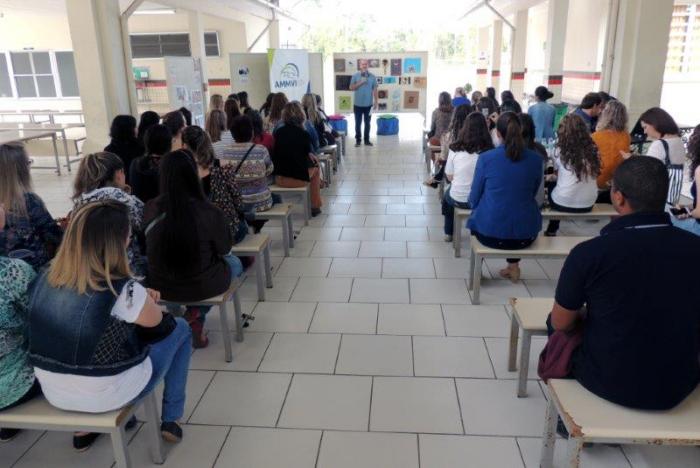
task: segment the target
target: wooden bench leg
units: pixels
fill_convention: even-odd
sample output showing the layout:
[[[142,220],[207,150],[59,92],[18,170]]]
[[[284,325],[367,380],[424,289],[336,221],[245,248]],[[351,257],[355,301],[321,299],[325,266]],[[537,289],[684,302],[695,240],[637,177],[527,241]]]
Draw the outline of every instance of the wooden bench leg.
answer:
[[[480,290],[482,271],[482,260],[481,256],[477,255],[473,255],[473,275],[472,279],[473,283],[473,293],[472,304],[476,305],[480,304]]]
[[[570,437],[567,443],[567,459],[569,468],[578,468],[580,463],[580,457],[581,451],[583,447],[583,442],[581,438]]]
[[[265,275],[262,251],[255,254],[255,272],[257,288],[258,296],[258,301],[265,301]]]
[[[520,362],[518,371],[517,392],[517,396],[520,398],[527,396],[527,383],[529,366],[529,362],[532,333],[524,329],[523,328],[520,350]]]
[[[270,253],[270,242],[265,247],[263,251],[264,266],[265,270],[266,288],[273,288],[273,281],[271,264]]]
[[[146,428],[148,433],[149,441],[149,445],[152,461],[156,464],[163,464],[165,460],[163,447],[163,443],[159,427],[159,418],[157,408],[157,400],[154,392],[153,392],[144,399],[144,406],[147,422]]]
[[[460,218],[456,213],[456,208],[453,208],[454,213],[453,226],[453,240],[454,254],[456,258],[461,257],[461,222]]]
[[[540,464],[540,468],[553,468],[553,463],[556,427],[557,427],[558,413],[553,399],[550,395],[546,410],[544,425],[544,431],[542,441]]]
[[[228,312],[227,303],[225,300],[220,306],[220,320],[222,331],[222,335],[224,343],[225,357],[225,362],[232,362],[232,346],[231,342],[230,329],[228,323]],[[236,322],[238,326],[238,318],[236,318]]]
[[[287,218],[282,218],[282,232],[283,242],[284,256],[289,258],[290,252],[290,234],[288,228],[288,222]]]
[[[517,353],[517,346],[519,331],[517,320],[515,317],[515,313],[513,310],[511,313],[511,323],[509,344],[508,363],[508,371],[512,372],[517,369],[516,365]]]
[[[132,466],[127,447],[127,441],[124,427],[122,426],[114,429],[110,434],[113,450],[117,468],[131,468]]]
[[[309,225],[309,221],[311,217],[311,205],[310,186],[306,193],[302,197],[302,203],[304,211],[304,225],[307,226]]]
[[[235,338],[237,342],[241,342],[244,340],[243,331],[243,325],[242,308],[239,295],[237,291],[233,293],[234,310],[235,318],[236,334]]]
[[[283,227],[287,229],[288,229],[289,237],[289,244],[290,248],[294,248],[294,237],[293,222],[291,214],[286,218],[286,226]]]

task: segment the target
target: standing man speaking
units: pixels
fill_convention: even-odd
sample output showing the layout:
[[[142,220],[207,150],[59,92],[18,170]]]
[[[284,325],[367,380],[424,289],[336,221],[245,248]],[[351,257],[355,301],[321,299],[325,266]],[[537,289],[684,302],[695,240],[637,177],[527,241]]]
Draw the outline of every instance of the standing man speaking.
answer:
[[[365,59],[360,59],[358,63],[360,71],[353,75],[350,84],[349,89],[354,92],[354,101],[355,131],[356,147],[361,146],[361,125],[363,116],[365,125],[364,132],[364,144],[367,146],[372,146],[370,139],[370,126],[371,116],[370,112],[373,106],[376,110],[378,97],[377,86],[377,80],[375,76],[368,71],[368,61]]]

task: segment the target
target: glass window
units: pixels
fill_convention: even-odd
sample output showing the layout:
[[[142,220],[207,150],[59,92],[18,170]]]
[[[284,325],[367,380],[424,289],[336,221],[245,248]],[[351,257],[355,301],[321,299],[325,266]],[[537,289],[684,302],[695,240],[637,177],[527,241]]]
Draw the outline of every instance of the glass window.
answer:
[[[189,34],[139,34],[130,36],[130,41],[133,58],[159,58],[165,56],[191,56]]]
[[[50,54],[49,52],[11,52],[10,55],[17,92],[17,97],[21,98],[44,97],[56,97],[57,93]]]
[[[37,97],[37,94],[34,79],[32,76],[15,76],[15,80],[17,91],[18,97],[21,98]]]
[[[65,97],[75,97],[79,96],[79,92],[77,76],[75,65],[73,52],[55,52],[58,75],[60,79],[61,94]]]
[[[39,97],[57,97],[56,90],[54,83],[54,79],[52,75],[40,75],[36,76],[36,80],[38,91]]]
[[[11,81],[5,53],[0,53],[0,98],[5,97],[13,97]]]
[[[218,32],[204,32],[205,56],[219,56],[220,54],[219,47]]]
[[[48,52],[34,52],[31,54],[34,66],[34,72],[37,74],[52,74],[50,59]]]
[[[32,74],[32,68],[29,53],[24,52],[18,53],[13,52],[11,55],[12,65],[15,75],[24,74]]]

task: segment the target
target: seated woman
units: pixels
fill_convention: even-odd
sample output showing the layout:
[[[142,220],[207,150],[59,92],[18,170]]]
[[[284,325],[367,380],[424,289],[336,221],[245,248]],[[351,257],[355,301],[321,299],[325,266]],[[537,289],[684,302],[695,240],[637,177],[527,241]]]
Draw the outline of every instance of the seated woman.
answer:
[[[160,120],[160,116],[156,112],[152,111],[146,111],[141,114],[138,127],[137,133],[137,137],[145,153],[145,134],[148,129],[155,125],[159,124]],[[125,168],[130,168],[129,165],[125,164]],[[144,154],[143,151],[140,156]],[[128,174],[127,179],[128,181]]]
[[[452,105],[452,100],[449,93],[442,91],[439,96],[438,106],[432,113],[430,130],[428,134],[429,142],[432,145],[440,145],[442,135],[448,130],[454,109]]]
[[[28,289],[36,274],[30,265],[21,260],[0,256],[0,354],[2,365],[0,369],[0,411],[23,403],[40,394],[41,390],[29,361],[26,332],[28,301]],[[13,439],[21,430],[3,427],[0,431],[0,442],[6,442]],[[0,230],[4,229],[5,219],[4,210],[0,206]]]
[[[285,94],[280,92],[275,94],[272,99],[268,116],[264,120],[264,129],[265,131],[273,134],[282,119],[282,112],[286,104],[289,102]]]
[[[615,170],[624,159],[623,154],[630,152],[631,139],[628,130],[628,116],[626,108],[620,101],[614,100],[607,103],[599,117],[596,130],[592,135],[593,140],[596,144],[601,161],[601,172],[597,179],[598,195],[597,203],[604,203],[611,204],[610,191],[610,183]]]
[[[37,270],[44,266],[52,257],[62,238],[63,232],[57,223],[47,210],[41,198],[33,192],[32,181],[30,173],[30,161],[24,145],[20,143],[8,143],[0,146],[0,206],[4,206],[6,216],[5,227],[0,232],[0,255],[24,260]]]
[[[442,213],[445,219],[444,224],[445,242],[451,242],[454,224],[454,207],[470,209],[468,201],[477,161],[480,153],[494,149],[488,129],[486,118],[478,112],[469,114],[456,140],[450,146],[444,173],[451,185],[445,192],[442,204]]]
[[[691,207],[684,207],[676,206],[672,213],[671,218],[673,225],[700,236],[700,209],[697,202],[698,194],[698,186],[700,183],[700,125],[695,127],[688,141],[689,174],[692,183],[690,191],[692,196],[693,202]]]
[[[546,148],[535,139],[536,133],[534,120],[529,114],[523,113],[519,115],[521,122],[523,133],[522,135],[527,149],[534,151],[542,157],[543,166],[542,170],[544,175],[549,159]],[[537,203],[539,207],[543,207],[545,199],[545,179],[543,178],[536,197]]]
[[[226,126],[226,122],[225,113],[221,110],[214,109],[210,111],[206,119],[205,128],[213,144],[223,141],[223,145],[232,143],[232,138]]]
[[[326,122],[316,106],[316,98],[312,93],[308,93],[303,96],[301,104],[304,109],[308,122],[310,123],[317,135],[319,147],[322,147],[336,143],[332,135],[328,132],[326,132]]]
[[[468,227],[481,243],[492,248],[510,250],[527,248],[535,241],[542,225],[542,217],[536,199],[543,175],[541,156],[526,148],[522,135],[522,128],[518,115],[512,112],[507,112],[500,115],[496,123],[496,129],[499,137],[504,143],[496,148],[481,154],[477,163],[469,199],[472,210],[468,223]],[[501,276],[515,282],[520,278],[519,259],[509,258],[507,267],[499,272]]]
[[[242,201],[241,192],[235,179],[235,165],[225,165],[221,167],[215,157],[211,142],[207,133],[197,126],[189,126],[183,133],[183,140],[184,148],[192,152],[196,161],[198,174],[201,180],[204,193],[208,199],[224,213],[227,219],[229,229],[234,244],[241,242],[248,232],[248,226],[244,217],[244,206]]]
[[[29,351],[35,374],[49,403],[60,409],[91,413],[113,411],[140,400],[152,392],[160,382],[164,382],[161,432],[165,440],[176,442],[182,439],[182,430],[177,421],[183,416],[186,384],[191,351],[191,334],[184,320],[163,314],[157,303],[160,293],[145,288],[133,279],[129,268],[126,247],[129,241],[130,221],[127,205],[113,201],[101,201],[82,206],[72,217],[63,242],[48,271],[40,275],[33,286],[29,315]],[[76,434],[73,441],[75,449],[86,450],[99,434]]]
[[[273,204],[272,194],[269,189],[269,182],[268,178],[273,172],[274,167],[268,151],[264,146],[253,143],[253,128],[251,120],[246,116],[239,116],[233,119],[231,129],[235,142],[228,147],[220,156],[221,167],[232,166],[232,172],[241,191],[244,211],[252,213],[269,210]]]
[[[443,179],[445,171],[445,164],[448,157],[450,145],[456,141],[470,112],[470,106],[461,105],[454,109],[449,128],[441,137],[441,151],[436,163],[437,169],[433,175],[423,183],[426,185],[436,189],[439,185],[439,181]]]
[[[476,110],[484,115],[488,120],[490,132],[494,146],[500,146],[502,142],[499,138],[496,126],[496,122],[499,116],[498,104],[496,100],[487,96],[481,98],[476,105]],[[487,89],[493,89],[492,87]]]
[[[305,116],[301,107],[298,103],[288,103],[284,108],[282,115],[283,125],[274,132],[275,145],[272,155],[276,184],[282,187],[294,188],[310,186],[312,213],[314,217],[320,214],[323,202],[321,196],[321,178],[317,160],[312,150],[311,137],[304,127]]]
[[[212,110],[216,110],[223,111],[224,107],[224,102],[223,98],[221,94],[212,94],[210,98],[209,109]]]
[[[145,203],[159,195],[159,190],[158,186],[159,180],[159,165],[161,160],[164,155],[170,152],[172,145],[172,135],[169,129],[164,125],[158,124],[150,128],[146,133],[145,137],[146,151],[145,155],[133,161],[128,180],[133,195]]]
[[[138,138],[137,121],[132,115],[118,115],[113,119],[110,130],[110,135],[111,139],[110,144],[105,147],[104,151],[116,154],[122,161],[126,170],[126,174],[128,178],[128,171],[133,160],[144,155],[144,147],[142,142]]]
[[[511,111],[517,114],[522,114],[522,109],[519,103],[515,99],[513,93],[509,90],[505,90],[501,92],[501,99],[500,112],[504,112]]]
[[[262,117],[266,118],[269,114],[272,101],[275,95],[275,93],[269,93],[266,98],[264,104],[260,107],[259,111],[262,116]]]
[[[181,149],[182,145],[181,137],[182,131],[188,126],[187,121],[185,116],[181,110],[176,110],[168,113],[163,116],[162,123],[164,125],[169,129],[172,136],[172,146],[173,150]]]
[[[179,150],[165,155],[160,167],[160,195],[146,204],[144,219],[148,260],[148,282],[150,286],[160,291],[164,299],[174,302],[180,301],[184,302],[202,300],[216,296],[228,290],[233,278],[241,275],[243,270],[240,260],[231,254],[232,240],[227,220],[223,212],[205,198],[197,173],[197,169],[192,153],[187,150]],[[203,348],[209,344],[203,328],[208,307],[188,307],[185,317],[192,330],[194,348]]]
[[[274,145],[274,139],[271,133],[265,131],[264,126],[263,119],[259,112],[253,110],[249,110],[246,115],[251,119],[253,130],[253,142],[266,148],[271,155]]]
[[[241,91],[237,93],[239,103],[239,107],[242,114],[246,114],[245,113],[250,107],[248,100],[248,93],[245,91]]]
[[[598,195],[596,179],[600,173],[601,164],[596,145],[589,134],[587,124],[577,114],[568,114],[562,118],[557,131],[557,137],[556,150],[554,158],[554,166],[556,177],[556,183],[549,191],[549,199],[551,210],[573,213],[583,213],[591,211]],[[544,235],[549,236],[555,236],[560,224],[558,220],[550,220]]]
[[[142,229],[144,203],[136,197],[130,194],[131,188],[126,184],[123,164],[119,157],[111,153],[105,152],[87,154],[81,159],[74,183],[74,193],[72,199],[74,203],[74,210],[88,203],[105,200],[112,200],[123,203],[129,208],[129,217],[131,230],[129,243],[127,249],[131,269],[136,275],[143,276],[146,272],[146,262],[137,238]]]

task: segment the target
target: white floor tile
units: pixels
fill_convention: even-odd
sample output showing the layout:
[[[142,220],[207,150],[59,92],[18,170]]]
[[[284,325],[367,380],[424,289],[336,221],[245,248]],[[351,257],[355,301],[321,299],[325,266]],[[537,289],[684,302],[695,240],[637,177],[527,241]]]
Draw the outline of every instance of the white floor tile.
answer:
[[[311,257],[357,257],[360,246],[360,241],[317,241],[311,253]]]
[[[471,300],[467,290],[466,281],[461,279],[410,279],[411,297],[411,303],[420,304],[470,304]]]
[[[383,261],[382,278],[435,278],[435,271],[432,259],[426,258],[385,258]]]
[[[377,333],[381,334],[400,335],[435,335],[444,336],[444,325],[441,310],[439,305],[416,305],[390,304],[380,303]]]
[[[418,468],[418,452],[416,435],[412,434],[379,433],[357,432],[340,432],[328,431],[323,434],[317,468]]]
[[[437,214],[433,214],[431,215],[406,215],[406,226],[410,227],[423,226],[441,227],[444,223],[444,216]]]
[[[276,274],[277,277],[281,276],[302,277],[300,276],[321,277],[325,277],[328,273],[332,259],[330,258],[298,258],[288,257],[283,260]]]
[[[384,239],[384,234],[385,228],[381,227],[344,227],[340,239],[342,241],[380,241]],[[382,206],[380,205],[367,205],[370,206]]]
[[[403,227],[405,228],[397,227],[387,227],[385,231],[385,241],[429,241],[428,233],[426,227]],[[408,206],[421,206],[419,205],[405,205]]]
[[[315,302],[260,302],[256,306],[253,312],[254,320],[249,322],[249,330],[260,332],[292,332],[303,333],[307,332],[309,326],[316,306]]]
[[[508,338],[484,338],[498,379],[517,379],[518,372],[510,372],[507,370],[508,348]],[[546,343],[546,337],[532,337],[528,373],[528,380],[534,380],[538,379],[537,372],[537,365],[540,354]],[[534,383],[528,383],[528,392],[535,392],[537,387]],[[520,358],[518,353],[518,363]]]
[[[600,444],[595,444],[590,447],[584,448],[581,453],[580,468],[629,468],[630,464],[624,456],[620,448],[615,448]],[[537,468],[540,466],[541,446],[542,448],[541,438],[528,438],[518,437],[517,441],[525,462],[526,468]],[[558,438],[555,444],[554,462],[554,466],[561,467],[566,466],[567,462],[566,458],[567,452],[566,442],[562,439]],[[670,467],[677,468],[693,466],[692,464],[681,464],[675,465],[666,463],[648,465],[649,468],[654,467]],[[669,462],[674,459],[668,459]],[[632,465],[636,468],[638,465]]]
[[[352,204],[349,209],[348,214],[355,215],[369,215],[386,214],[386,205],[382,204]]]
[[[249,427],[232,427],[218,458],[215,468],[267,468],[274,467],[297,468],[314,468],[321,437],[321,431],[278,429],[257,428]]]
[[[413,376],[413,366],[411,342],[410,336],[356,335],[343,335],[340,352],[336,369],[337,374],[377,375],[408,376]]]
[[[483,339],[479,338],[444,337],[425,337],[415,336],[413,340],[413,345],[416,376],[439,377],[495,378],[494,373]]]
[[[514,283],[508,280],[500,279],[491,280],[489,279],[482,279],[480,291],[480,304],[507,304],[512,297],[530,297],[528,290],[522,282]]]
[[[339,238],[342,228],[336,227],[337,228],[327,227],[314,227],[306,226],[301,229],[299,236],[298,234],[297,240],[302,241],[319,241],[317,240],[330,241],[339,240]]]
[[[371,377],[354,376],[314,375],[297,374],[293,377],[291,386],[284,405],[278,427],[310,429],[367,430],[369,418],[370,401],[372,382]]]
[[[359,257],[384,258],[393,257],[397,258],[402,257],[400,258],[406,257],[406,242],[386,241],[362,241],[359,253]]]
[[[454,252],[452,243],[442,241],[442,242],[409,241],[407,244],[408,250],[408,256],[412,258],[451,258],[454,256]]]
[[[557,280],[524,280],[523,282],[532,297],[554,297],[556,289],[557,284]]]
[[[150,440],[147,433],[148,426],[144,425],[129,445],[128,449],[135,467],[145,467],[154,468],[158,467],[173,468],[189,468],[195,466],[213,466],[219,452],[229,431],[228,427],[214,426],[183,425],[183,442],[179,444],[165,444],[167,452],[165,463],[161,465],[153,464],[150,455]]]
[[[347,333],[370,334],[376,333],[376,328],[378,309],[378,304],[344,303],[319,303],[316,310],[311,326],[310,331],[314,333]]]
[[[206,391],[189,421],[196,424],[275,427],[291,378],[291,374],[281,374],[230,372],[218,372]]]
[[[325,223],[325,227],[343,227],[347,226],[356,227],[360,227],[364,226],[365,220],[366,215],[329,215]]]
[[[0,444],[0,458],[6,466],[12,466],[29,448],[33,446],[44,433],[43,431],[23,430],[16,438],[8,442]]]
[[[460,258],[434,258],[433,262],[435,266],[437,278],[445,278],[468,279],[469,275],[469,258],[462,257]]]
[[[645,445],[625,445],[623,450],[627,457],[631,461],[633,468],[651,468],[655,467],[674,468],[696,467],[700,465],[700,449],[697,447],[680,447]]]
[[[340,341],[340,334],[308,334],[282,333],[274,336],[260,366],[260,372],[299,372],[332,374],[334,369]]]
[[[294,302],[347,302],[350,295],[353,279],[351,278],[300,278],[291,300]],[[367,303],[372,301],[363,301]]]
[[[374,377],[370,431],[386,431],[455,434],[463,434],[454,380],[448,379],[397,377]]]
[[[380,303],[384,302],[395,303],[402,303],[407,304],[409,301],[408,279],[370,279],[356,278],[354,280],[350,302],[373,303]]]
[[[245,371],[255,372],[259,365],[272,337],[272,333],[260,333],[246,329],[243,342],[237,342],[232,334],[232,345],[233,361],[229,363],[224,360],[224,353],[223,338],[221,332],[212,331],[208,333],[209,344],[207,348],[195,350],[191,358],[190,365],[190,370],[212,370]]]
[[[522,462],[515,438],[485,437],[443,435],[421,434],[419,437],[421,466],[433,468],[480,468],[484,467],[503,468],[522,468]]]
[[[418,214],[422,215],[423,213],[422,206],[415,204],[388,204],[386,213],[389,214],[415,215]]]
[[[382,258],[334,258],[328,276],[331,277],[350,277],[373,278],[378,278],[381,276],[382,264]]]
[[[266,301],[279,302],[285,302],[289,301],[290,296],[297,284],[299,278],[295,277],[275,277],[273,283],[275,287],[265,290]],[[239,291],[241,300],[256,302],[258,301],[258,295],[256,279],[253,274],[245,280]],[[233,323],[232,319],[228,322]]]
[[[445,305],[442,307],[447,329],[447,336],[492,337],[509,337],[510,329],[510,320],[503,305]]]

